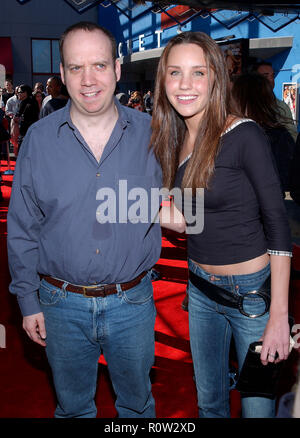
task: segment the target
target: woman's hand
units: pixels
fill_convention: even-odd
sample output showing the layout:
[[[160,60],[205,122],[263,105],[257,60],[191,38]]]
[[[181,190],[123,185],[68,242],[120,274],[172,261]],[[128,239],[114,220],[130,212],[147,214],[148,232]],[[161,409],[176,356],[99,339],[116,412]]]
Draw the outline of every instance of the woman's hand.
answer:
[[[261,339],[263,342],[261,354],[261,361],[265,366],[269,362],[273,363],[277,363],[288,358],[290,351],[290,329],[287,315],[271,315],[267,324],[263,335]]]
[[[278,255],[270,255],[271,273],[271,295],[270,316],[262,337],[263,343],[261,354],[261,361],[265,366],[268,362],[277,363],[288,358],[290,350],[290,330],[288,320],[288,300],[289,290],[290,268],[290,257]]]
[[[186,223],[184,217],[180,211],[176,207],[173,201],[163,201],[159,214],[160,222],[161,226],[174,231],[181,233],[185,232],[186,228]]]

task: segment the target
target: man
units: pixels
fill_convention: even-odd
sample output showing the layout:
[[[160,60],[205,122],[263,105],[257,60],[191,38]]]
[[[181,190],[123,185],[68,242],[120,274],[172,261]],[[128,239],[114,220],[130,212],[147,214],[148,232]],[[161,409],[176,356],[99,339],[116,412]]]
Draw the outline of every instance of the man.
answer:
[[[63,85],[61,80],[57,75],[48,79],[46,86],[46,88],[48,95],[43,101],[42,106],[40,113],[40,119],[55,111],[65,106],[68,98],[62,93],[62,89]]]
[[[5,115],[11,118],[17,113],[19,106],[20,102],[18,98],[18,87],[19,86],[15,87],[15,91],[12,97],[11,97],[7,100],[5,108]]]
[[[7,79],[5,82],[5,90],[2,94],[2,109],[5,109],[5,105],[6,105],[8,99],[14,95],[14,91],[13,84],[11,79]]]
[[[10,132],[11,137],[9,141],[13,144],[14,152],[15,157],[17,157],[18,151],[19,123],[14,119],[19,109],[20,101],[18,95],[18,88],[20,87],[15,87],[15,91],[14,95],[7,100],[5,108],[5,114],[8,120],[9,120]]]
[[[151,91],[152,90],[148,90],[144,97],[144,102],[147,113],[150,113],[148,114],[152,115],[153,105],[153,95]]]
[[[295,142],[297,138],[297,129],[294,123],[291,111],[288,105],[283,101],[277,98],[276,99],[278,108],[280,114],[281,114],[282,118],[281,122],[293,137]],[[273,68],[271,63],[264,61],[255,65],[254,70],[258,73],[266,77],[269,81],[273,90],[275,85],[275,77]]]
[[[150,196],[151,188],[161,186],[161,171],[148,146],[150,135],[150,117],[120,105],[114,95],[115,86],[120,77],[120,65],[116,58],[115,41],[109,32],[93,23],[82,22],[68,28],[61,38],[61,74],[70,96],[69,104],[34,124],[26,135],[16,167],[8,217],[8,252],[12,281],[9,290],[18,296],[18,301],[24,317],[23,326],[30,338],[46,348],[48,359],[52,369],[58,401],[55,417],[96,417],[96,409],[94,401],[99,355],[104,353],[116,395],[116,407],[119,417],[155,417],[155,410],[149,374],[154,358],[154,328],[155,312],[150,270],[160,256],[161,244],[160,225],[149,220],[135,221],[133,196],[126,195],[141,189]],[[107,210],[112,213],[108,220]]]

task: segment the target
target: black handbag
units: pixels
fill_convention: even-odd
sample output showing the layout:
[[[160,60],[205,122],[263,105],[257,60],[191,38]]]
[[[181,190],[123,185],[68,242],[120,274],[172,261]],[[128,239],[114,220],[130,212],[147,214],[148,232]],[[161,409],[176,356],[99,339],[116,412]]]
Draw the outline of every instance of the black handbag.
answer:
[[[260,351],[258,351],[257,347],[262,345],[262,342],[252,342],[250,345],[241,370],[237,383],[235,388],[240,391],[242,396],[257,396],[270,398],[274,398],[276,394],[277,386],[278,381],[283,362],[276,363],[268,363],[267,365],[263,365],[260,359]]]
[[[270,398],[272,399],[276,397],[278,385],[284,361],[281,361],[277,363],[270,362],[266,365],[262,364],[260,357],[262,342],[260,341],[251,343],[246,356],[237,382],[235,388],[236,389],[241,392],[241,397],[253,396]],[[290,351],[293,346],[293,341],[291,338]]]

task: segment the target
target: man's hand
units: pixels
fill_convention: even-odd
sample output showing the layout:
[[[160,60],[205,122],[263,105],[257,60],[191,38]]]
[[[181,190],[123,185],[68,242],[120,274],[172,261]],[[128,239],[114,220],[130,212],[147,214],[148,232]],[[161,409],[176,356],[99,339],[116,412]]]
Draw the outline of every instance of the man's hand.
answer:
[[[42,346],[46,346],[46,341],[45,343],[46,336],[46,332],[44,320],[44,316],[42,312],[39,313],[23,317],[23,328],[26,332],[30,339],[39,344]]]

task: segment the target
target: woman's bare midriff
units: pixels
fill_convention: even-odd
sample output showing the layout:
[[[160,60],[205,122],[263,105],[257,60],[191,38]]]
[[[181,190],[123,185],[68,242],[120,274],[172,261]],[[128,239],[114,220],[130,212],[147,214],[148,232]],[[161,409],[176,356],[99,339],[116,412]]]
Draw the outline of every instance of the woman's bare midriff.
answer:
[[[212,274],[224,276],[229,275],[245,275],[257,272],[266,267],[270,260],[269,256],[266,252],[265,254],[245,262],[238,263],[234,264],[224,265],[211,265],[201,264],[193,260],[193,262],[199,266],[205,271]]]

